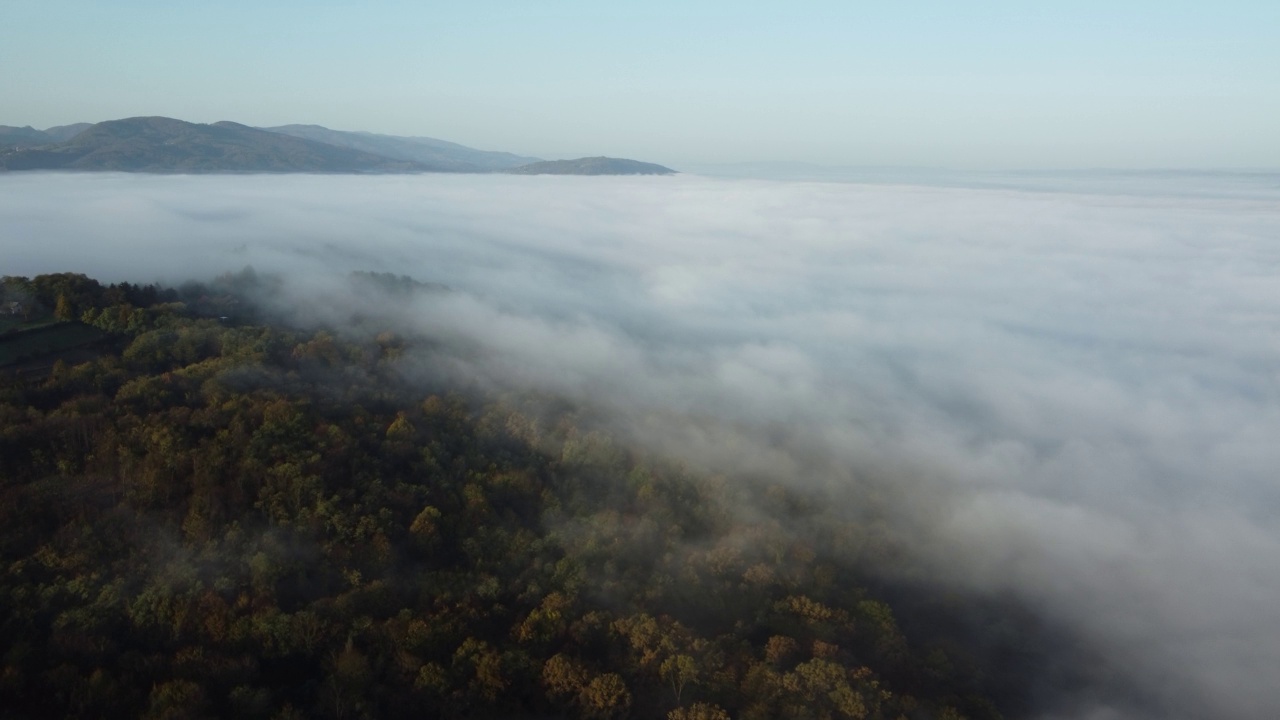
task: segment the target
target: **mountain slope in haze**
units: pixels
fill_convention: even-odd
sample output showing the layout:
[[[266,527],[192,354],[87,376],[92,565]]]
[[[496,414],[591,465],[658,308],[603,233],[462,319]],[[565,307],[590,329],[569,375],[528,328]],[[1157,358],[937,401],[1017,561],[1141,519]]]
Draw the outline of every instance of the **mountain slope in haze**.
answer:
[[[516,167],[505,171],[509,173],[534,175],[541,174],[576,175],[676,175],[676,171],[660,165],[632,160],[599,156],[570,160],[542,161]]]
[[[29,126],[19,127],[0,125],[0,148],[7,147],[28,147],[41,145],[57,141],[46,133]]]
[[[67,125],[51,127],[44,130],[44,134],[50,138],[52,142],[64,142],[72,139],[95,124],[91,123],[75,123]]]
[[[421,164],[266,131],[227,121],[205,125],[161,117],[138,117],[99,123],[60,143],[0,151],[0,170],[47,170],[51,169],[205,173],[210,172],[417,172],[431,169]]]
[[[454,143],[425,137],[406,137],[360,132],[338,131],[316,125],[293,124],[260,129],[376,154],[391,158],[421,163],[434,170],[460,172],[483,172],[503,170],[535,162],[540,159],[503,152],[479,150]]]

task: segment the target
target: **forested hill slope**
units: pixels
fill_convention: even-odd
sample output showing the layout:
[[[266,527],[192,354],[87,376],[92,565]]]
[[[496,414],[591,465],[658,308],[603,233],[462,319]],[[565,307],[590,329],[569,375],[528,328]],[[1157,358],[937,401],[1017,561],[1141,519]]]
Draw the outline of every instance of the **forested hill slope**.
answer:
[[[0,170],[107,170],[137,172],[178,172],[195,173],[224,172],[412,172],[432,169],[419,163],[389,158],[357,150],[261,130],[230,122],[199,124],[161,117],[138,117],[99,123],[84,130],[65,142],[0,151]]]
[[[0,125],[0,148],[9,147],[27,147],[56,142],[52,137],[41,131],[28,126],[23,127],[7,126]]]
[[[456,395],[449,388],[406,385],[400,366],[406,357],[425,358],[432,339],[397,335],[369,321],[346,334],[267,325],[242,291],[267,292],[270,282],[249,274],[175,291],[127,285],[104,286],[81,275],[4,278],[4,298],[22,298],[26,324],[73,317],[121,340],[86,362],[0,368],[0,668],[0,703],[8,717],[451,718],[455,717],[714,718],[995,718],[998,706],[1024,713],[1041,647],[1059,646],[1009,608],[923,591],[889,604],[850,548],[884,547],[869,528],[825,515],[829,502],[782,486],[694,475],[673,464],[622,447],[565,405]],[[404,278],[364,274],[361,287],[386,287],[393,297],[442,291]]]

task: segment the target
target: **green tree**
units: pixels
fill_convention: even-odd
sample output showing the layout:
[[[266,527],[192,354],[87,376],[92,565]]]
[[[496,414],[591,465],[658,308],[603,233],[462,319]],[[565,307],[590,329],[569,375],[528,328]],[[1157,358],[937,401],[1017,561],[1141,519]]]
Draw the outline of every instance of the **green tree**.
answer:
[[[155,686],[150,693],[150,707],[143,717],[147,720],[190,720],[208,717],[207,701],[203,688],[195,682],[184,680],[174,680]]]
[[[663,661],[660,667],[660,674],[671,686],[677,706],[681,703],[681,698],[686,685],[697,680],[698,670],[694,658],[685,654],[676,654]]]
[[[688,708],[682,707],[670,711],[667,715],[667,720],[730,720],[729,714],[723,709],[717,705],[705,703],[695,703]]]

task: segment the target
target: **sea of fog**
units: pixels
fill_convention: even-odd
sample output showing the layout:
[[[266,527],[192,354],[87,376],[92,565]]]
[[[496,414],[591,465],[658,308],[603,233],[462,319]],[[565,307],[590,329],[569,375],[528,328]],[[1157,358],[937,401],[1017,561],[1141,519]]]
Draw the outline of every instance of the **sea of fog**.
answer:
[[[477,382],[565,394],[610,412],[633,438],[711,468],[820,484],[867,474],[893,479],[888,502],[918,536],[917,559],[956,587],[1013,593],[1095,642],[1152,704],[1142,709],[1101,697],[1080,711],[1092,717],[1272,718],[1280,714],[1280,179],[1277,175],[1004,176],[998,182],[960,183],[901,176],[878,182],[774,181],[698,177],[622,178],[487,176],[176,176],[12,173],[0,176],[0,273],[75,271],[106,280],[179,282],[246,267],[286,273],[290,297],[309,313],[342,317],[347,302],[335,280],[351,270],[389,272],[447,285],[458,292],[402,308],[402,322],[472,350],[456,370]]]

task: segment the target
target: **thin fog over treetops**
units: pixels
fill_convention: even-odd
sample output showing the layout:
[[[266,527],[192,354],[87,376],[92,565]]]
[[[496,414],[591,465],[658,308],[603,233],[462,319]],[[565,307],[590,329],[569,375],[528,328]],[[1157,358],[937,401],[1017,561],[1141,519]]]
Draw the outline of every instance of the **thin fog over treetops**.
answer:
[[[23,502],[42,531],[5,531],[6,668],[0,690],[31,713],[47,699],[63,714],[93,714],[93,702],[159,715],[186,704],[208,715],[658,717],[824,717],[1266,718],[1280,710],[1280,485],[1280,184],[1271,176],[1009,178],[986,186],[651,178],[476,176],[144,176],[41,174],[0,176],[0,261],[9,302],[96,329],[87,353],[44,367],[30,356],[5,370],[6,496]]]

